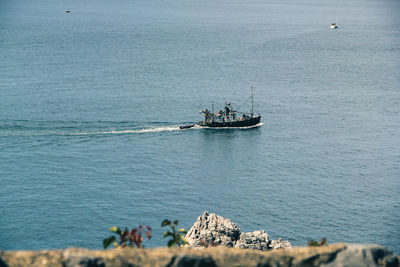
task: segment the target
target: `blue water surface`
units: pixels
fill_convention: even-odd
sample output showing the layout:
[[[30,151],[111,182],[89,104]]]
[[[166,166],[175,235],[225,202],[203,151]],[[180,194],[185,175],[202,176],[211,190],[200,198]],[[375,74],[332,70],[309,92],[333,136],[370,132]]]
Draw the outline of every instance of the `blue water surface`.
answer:
[[[233,0],[202,1],[180,0],[53,1],[1,0],[0,5],[0,250],[62,248],[74,246],[102,249],[102,239],[109,235],[108,228],[113,225],[133,227],[144,224],[154,227],[153,240],[144,244],[151,247],[165,245],[160,224],[164,218],[177,219],[187,230],[205,210],[230,218],[244,231],[265,230],[273,238],[283,237],[291,240],[293,245],[306,245],[308,240],[326,237],[329,242],[380,243],[400,255],[400,2],[393,0],[355,0],[330,2],[315,0],[249,1]],[[214,104],[217,109],[227,100],[249,111],[249,102],[242,104],[249,97],[251,84],[255,87],[255,109],[262,114],[263,126],[251,129],[233,129],[223,130],[199,129],[179,130],[178,126],[200,120],[199,111]],[[329,26],[335,19],[336,12],[339,29],[330,30]]]

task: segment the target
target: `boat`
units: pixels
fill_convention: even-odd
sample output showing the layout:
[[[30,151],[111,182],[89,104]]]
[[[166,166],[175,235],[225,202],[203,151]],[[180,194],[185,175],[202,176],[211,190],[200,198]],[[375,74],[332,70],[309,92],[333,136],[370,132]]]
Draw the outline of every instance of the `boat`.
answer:
[[[204,121],[199,122],[199,126],[204,127],[218,128],[222,128],[227,127],[227,128],[236,127],[249,127],[254,126],[260,123],[261,116],[259,113],[255,114],[254,111],[254,100],[253,87],[251,87],[251,96],[248,98],[251,98],[251,107],[250,112],[246,113],[244,112],[240,112],[234,109],[231,103],[225,102],[225,106],[223,110],[220,110],[214,114],[214,110],[210,111],[206,109],[200,112],[204,115]]]
[[[179,126],[180,129],[187,129],[191,128],[195,126],[195,124],[189,124],[191,125],[187,125]]]
[[[337,21],[337,6],[336,4],[335,11],[335,20],[334,21],[336,22],[332,23],[331,22],[330,29],[334,29],[338,28]]]

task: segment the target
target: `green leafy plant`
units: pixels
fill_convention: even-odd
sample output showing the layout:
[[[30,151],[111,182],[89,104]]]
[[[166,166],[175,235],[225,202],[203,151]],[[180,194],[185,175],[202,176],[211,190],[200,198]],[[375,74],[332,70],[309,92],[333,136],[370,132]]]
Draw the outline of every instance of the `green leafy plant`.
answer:
[[[177,229],[178,221],[176,220],[172,222],[166,219],[161,223],[161,227],[169,226],[171,230],[164,232],[163,237],[164,238],[171,236],[173,238],[168,241],[168,247],[179,247],[184,245],[189,244],[185,237],[184,237],[187,232],[184,228]]]
[[[139,248],[143,248],[143,243],[145,235],[150,241],[152,233],[152,229],[150,226],[146,226],[140,225],[139,228],[135,228],[129,231],[129,230],[126,226],[124,230],[122,230],[118,227],[114,226],[110,228],[110,231],[116,234],[119,239],[118,243],[115,234],[103,240],[103,245],[104,249],[108,248],[112,243],[115,248],[122,247],[126,247],[128,246],[133,247],[134,245]]]
[[[313,247],[313,246],[317,247],[319,246],[323,246],[327,244],[327,242],[326,238],[322,238],[320,242],[312,240],[309,240],[308,242],[308,246]]]

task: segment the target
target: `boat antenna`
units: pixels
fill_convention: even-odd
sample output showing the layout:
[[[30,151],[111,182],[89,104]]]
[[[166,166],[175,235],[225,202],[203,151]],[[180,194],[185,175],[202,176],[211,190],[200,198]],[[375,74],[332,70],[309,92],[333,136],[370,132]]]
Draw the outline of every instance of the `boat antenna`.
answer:
[[[254,94],[253,96],[254,89],[252,85],[251,86],[251,117],[253,117],[254,111]]]
[[[337,23],[337,12],[338,6],[336,3],[335,12],[335,21],[333,22]]]

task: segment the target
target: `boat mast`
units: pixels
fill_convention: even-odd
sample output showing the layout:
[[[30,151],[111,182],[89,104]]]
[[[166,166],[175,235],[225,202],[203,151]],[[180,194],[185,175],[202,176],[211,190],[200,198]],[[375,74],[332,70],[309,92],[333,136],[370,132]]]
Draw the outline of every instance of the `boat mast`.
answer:
[[[337,23],[337,9],[338,7],[336,3],[335,12],[335,21],[333,22]]]
[[[251,117],[253,117],[254,111],[254,99],[253,92],[254,90],[252,86],[251,87]]]

